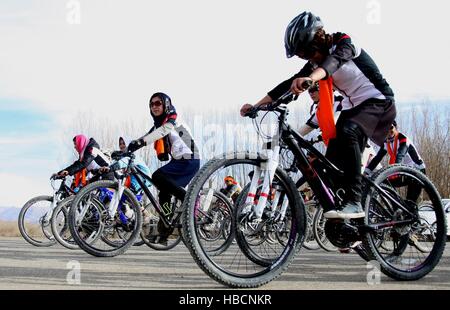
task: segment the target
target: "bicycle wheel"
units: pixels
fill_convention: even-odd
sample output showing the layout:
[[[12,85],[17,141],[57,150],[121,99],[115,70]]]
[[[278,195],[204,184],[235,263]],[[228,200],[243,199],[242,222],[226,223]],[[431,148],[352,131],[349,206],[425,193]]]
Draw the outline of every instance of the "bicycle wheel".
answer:
[[[316,210],[313,221],[313,231],[314,237],[319,246],[326,251],[331,252],[337,251],[337,247],[334,246],[328,239],[325,233],[325,224],[327,220],[323,215],[323,208],[319,205]]]
[[[70,232],[68,221],[68,215],[70,207],[75,197],[76,196],[70,196],[58,204],[53,213],[51,220],[51,227],[53,235],[58,243],[65,247],[69,249],[77,249],[79,248],[77,244],[74,240]]]
[[[19,230],[24,239],[32,245],[40,247],[47,247],[56,244],[56,241],[53,236],[50,223],[52,213],[53,199],[51,196],[38,196],[27,201],[22,208],[19,214],[18,221]]]
[[[304,206],[292,180],[279,167],[276,171],[274,179],[278,189],[286,198],[286,210],[281,213],[278,205],[273,214],[266,212],[262,219],[265,223],[265,228],[269,228],[274,237],[257,245],[253,245],[251,241],[260,241],[257,233],[258,225],[249,219],[239,206],[235,206],[235,214],[239,217],[233,217],[230,226],[231,231],[235,232],[237,242],[232,244],[224,251],[218,255],[212,255],[208,252],[210,245],[202,239],[201,231],[202,222],[196,215],[197,209],[207,210],[210,206],[209,192],[218,192],[225,175],[232,175],[241,184],[246,184],[250,173],[261,166],[262,160],[255,154],[246,154],[245,159],[213,159],[203,166],[192,181],[188,189],[184,203],[183,225],[183,235],[185,242],[198,266],[209,276],[220,283],[232,287],[258,287],[278,277],[288,266],[292,261],[297,250],[301,248],[304,236],[306,221]],[[283,221],[283,216],[290,216],[289,227],[286,227],[288,237],[285,247],[276,241],[272,243],[275,236],[275,231]],[[253,235],[250,241],[247,236],[251,235],[253,230]]]
[[[441,200],[438,192],[435,187],[427,177],[419,171],[402,165],[393,165],[379,171],[372,177],[372,181],[378,185],[388,186],[391,190],[385,191],[392,199],[387,199],[373,186],[368,186],[363,195],[363,201],[366,211],[365,224],[372,227],[372,231],[367,232],[363,240],[371,255],[380,263],[382,272],[392,278],[398,280],[417,280],[431,272],[438,263],[444,251],[446,238],[446,222]],[[434,236],[420,241],[421,245],[426,247],[430,250],[425,252],[418,249],[416,236],[422,234],[421,217],[419,213],[419,205],[426,201],[428,205],[429,211],[428,217],[433,219],[435,223],[435,229]],[[380,247],[380,236],[389,237],[390,247]],[[393,226],[388,224],[392,222],[399,222]]]
[[[424,253],[429,253],[431,250],[429,242],[430,240],[433,241],[436,239],[436,227],[437,229],[436,221],[433,215],[433,207],[428,203],[430,202],[426,202],[419,206],[419,221],[415,224],[414,231],[415,233],[410,237],[413,241],[415,247],[420,251]]]
[[[315,214],[317,211],[317,205],[315,201],[312,200],[305,203],[305,206],[307,218],[307,224],[306,235],[305,240],[303,244],[303,247],[309,250],[317,250],[321,248],[320,244],[317,242],[313,231],[313,226],[314,222]]]
[[[167,238],[167,243],[154,243],[154,236],[158,235],[158,224],[160,219],[157,213],[153,212],[154,208],[150,202],[144,207],[143,214],[143,222],[142,229],[140,235],[142,242],[152,249],[160,251],[165,251],[169,250],[173,248],[179,244],[181,240],[181,230],[176,226]]]
[[[93,256],[106,257],[116,256],[122,254],[130,247],[134,244],[140,233],[142,222],[142,214],[140,205],[135,196],[128,188],[125,188],[122,195],[119,199],[118,207],[115,214],[110,215],[109,206],[118,188],[118,183],[114,181],[102,180],[90,184],[81,189],[75,198],[69,212],[69,225],[72,236],[77,244],[85,251]]]
[[[223,194],[213,189],[206,188],[199,194],[199,203],[195,212],[198,229],[198,233],[205,246],[206,250],[210,256],[219,255],[228,249],[235,237],[235,233],[232,229],[233,213],[233,206],[228,198]],[[208,205],[207,209],[202,208],[201,205]],[[212,193],[212,197],[207,197],[210,192]],[[208,203],[204,203],[206,199],[209,199]]]

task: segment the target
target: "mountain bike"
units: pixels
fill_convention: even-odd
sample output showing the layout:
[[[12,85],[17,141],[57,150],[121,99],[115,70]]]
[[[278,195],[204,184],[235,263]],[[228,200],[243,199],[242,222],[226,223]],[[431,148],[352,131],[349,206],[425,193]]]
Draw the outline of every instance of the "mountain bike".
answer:
[[[110,166],[115,168],[114,174],[117,181],[99,181],[89,184],[80,191],[73,202],[69,212],[69,225],[72,236],[79,246],[88,253],[95,256],[114,256],[124,253],[136,240],[139,235],[146,244],[157,250],[169,250],[178,244],[182,237],[180,229],[181,225],[180,220],[182,211],[181,202],[173,201],[172,208],[163,208],[151,192],[145,181],[153,183],[151,178],[135,164],[135,155],[130,152],[123,153],[115,152],[112,158],[119,164]],[[127,176],[133,176],[141,187],[144,195],[148,198],[150,206],[154,209],[152,215],[157,214],[158,218],[154,216],[149,218],[149,222],[142,225],[142,209],[134,193],[123,185]],[[208,225],[213,226],[221,219],[213,214],[217,207],[210,210],[197,210],[198,217],[202,217],[204,230],[209,230]],[[158,244],[151,241],[159,221],[170,231],[167,244]],[[221,207],[227,209],[227,213],[231,214],[231,207],[229,201],[223,201]],[[212,192],[210,198],[218,200],[223,199],[219,193]],[[100,234],[100,238],[94,239]]]
[[[289,266],[304,240],[306,225],[305,207],[294,183],[279,166],[280,144],[285,144],[294,154],[298,168],[306,180],[324,211],[342,208],[343,202],[343,172],[327,159],[287,123],[287,104],[297,98],[290,91],[269,105],[251,110],[246,116],[255,119],[260,111],[277,114],[279,130],[264,144],[262,153],[235,153],[211,160],[201,168],[189,187],[186,195],[183,228],[185,241],[194,259],[201,269],[214,280],[231,287],[255,287],[260,286],[276,278]],[[362,181],[364,187],[362,203],[366,213],[365,218],[349,220],[332,219],[326,221],[324,229],[328,239],[335,247],[346,248],[361,242],[364,259],[378,261],[383,273],[396,280],[417,280],[431,272],[440,260],[445,247],[446,222],[439,193],[429,179],[419,171],[400,165],[393,165],[378,171],[370,178],[363,176]],[[219,256],[208,255],[199,236],[194,210],[199,194],[205,185],[219,184],[224,175],[246,175],[253,173],[249,192],[244,203],[237,207],[237,213],[230,229],[235,230],[237,243]],[[430,201],[435,219],[435,238],[428,240],[429,253],[418,251],[410,237],[415,234],[416,224],[421,221],[417,211],[420,201],[407,201],[405,191],[392,186],[392,180],[399,177],[414,180],[421,188],[421,200]],[[254,237],[276,233],[284,240],[275,245],[265,242],[257,244]],[[305,152],[313,153],[319,165],[312,165]],[[270,199],[270,188],[275,188],[278,198]],[[262,190],[257,194],[258,181],[263,178]],[[389,242],[390,250],[381,247],[382,242]]]
[[[52,188],[54,192],[52,196],[38,196],[31,199],[25,203],[20,212],[18,219],[19,230],[24,239],[32,245],[40,247],[48,247],[57,244],[51,229],[51,220],[54,210],[60,202],[74,194],[73,190],[66,183],[66,178],[60,178],[53,175],[50,179]],[[55,183],[58,179],[62,182],[59,185]]]
[[[75,198],[75,195],[71,195],[73,196],[68,197],[59,203],[54,210],[51,219],[51,227],[52,233],[57,242],[66,248],[71,249],[78,249],[79,247],[73,238],[71,234],[68,222],[69,211],[72,204]],[[145,243],[143,240],[139,240],[133,245],[138,246],[142,245]],[[137,195],[137,200],[141,203],[141,195]],[[143,210],[148,210],[148,205],[143,208]],[[115,243],[109,243],[114,247]],[[106,239],[105,242],[109,242]],[[144,227],[146,224],[143,224]],[[91,240],[92,243],[94,240]],[[112,195],[112,191],[110,194]]]

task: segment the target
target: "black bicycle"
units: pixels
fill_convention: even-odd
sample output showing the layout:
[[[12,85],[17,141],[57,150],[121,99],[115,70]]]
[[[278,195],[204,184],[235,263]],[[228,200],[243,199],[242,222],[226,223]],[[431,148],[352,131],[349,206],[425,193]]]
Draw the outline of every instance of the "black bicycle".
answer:
[[[69,218],[69,225],[72,236],[79,246],[88,253],[95,256],[115,256],[123,253],[134,244],[139,235],[146,244],[157,250],[167,250],[173,248],[182,240],[180,219],[182,211],[181,202],[173,201],[171,209],[164,209],[152,193],[148,185],[153,183],[151,178],[135,164],[135,155],[130,152],[123,153],[115,152],[113,158],[117,164],[110,165],[114,172],[116,181],[110,181],[104,180],[91,183],[82,189],[77,195],[70,209]],[[219,221],[223,221],[223,214],[230,216],[231,212],[231,206],[227,199],[221,193],[213,192],[211,198],[217,204],[208,210],[198,210],[197,215],[203,219],[203,228],[207,239]],[[143,190],[143,194],[148,198],[149,202],[146,207],[142,208],[135,194],[129,189],[125,187],[125,179],[129,176],[133,176]],[[166,226],[169,233],[167,244],[158,244],[153,240],[157,232],[157,224]],[[225,241],[231,242],[228,237]],[[223,248],[225,242],[221,242]],[[215,214],[219,212],[222,216]],[[150,206],[155,210],[150,210]]]
[[[278,277],[289,265],[305,239],[306,219],[305,206],[295,184],[281,168],[278,163],[281,143],[294,154],[297,167],[309,185],[323,210],[342,209],[344,191],[341,186],[344,173],[287,124],[287,104],[297,98],[291,93],[287,93],[269,106],[252,109],[246,116],[255,119],[259,111],[274,112],[278,118],[278,130],[271,140],[263,145],[264,151],[258,154],[248,152],[228,154],[210,161],[202,167],[190,185],[186,197],[183,227],[186,244],[199,267],[214,280],[231,287],[258,287]],[[324,227],[326,237],[336,247],[347,248],[359,243],[358,253],[366,260],[377,260],[383,273],[396,280],[417,280],[432,271],[441,258],[445,245],[446,223],[439,193],[429,179],[419,171],[400,165],[393,165],[378,171],[370,178],[363,176],[363,204],[366,214],[365,218],[350,220],[326,220]],[[219,185],[224,176],[232,174],[239,183],[244,184],[250,173],[252,178],[247,196],[236,208],[236,216],[230,227],[236,233],[236,244],[230,247],[220,255],[210,256],[200,237],[198,224],[194,215],[199,195],[205,187],[211,188],[214,184]],[[428,252],[423,253],[414,246],[416,231],[420,226],[419,206],[422,201],[427,201],[436,223],[434,237],[426,239]],[[396,187],[394,180],[399,178],[415,183],[421,190],[416,201],[409,200],[410,195],[406,187]],[[312,164],[307,157],[307,153],[313,154],[317,159]],[[262,180],[261,190],[257,189]],[[281,242],[271,242],[275,238]]]

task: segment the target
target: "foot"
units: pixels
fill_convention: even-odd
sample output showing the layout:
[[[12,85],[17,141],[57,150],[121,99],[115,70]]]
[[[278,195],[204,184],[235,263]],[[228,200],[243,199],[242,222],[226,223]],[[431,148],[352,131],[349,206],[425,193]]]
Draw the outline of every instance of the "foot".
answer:
[[[167,246],[168,241],[166,236],[155,235],[148,237],[148,240],[150,243],[159,244],[166,246]]]
[[[361,218],[365,217],[365,213],[362,207],[360,202],[354,202],[350,201],[344,204],[344,208],[341,210],[335,211],[337,210],[331,210],[324,213],[324,217],[330,219],[336,218],[339,219],[350,219]]]
[[[363,209],[360,202],[356,202],[350,201],[346,203],[345,203],[343,209],[337,212],[341,219],[350,219],[361,218],[365,217],[365,213]]]

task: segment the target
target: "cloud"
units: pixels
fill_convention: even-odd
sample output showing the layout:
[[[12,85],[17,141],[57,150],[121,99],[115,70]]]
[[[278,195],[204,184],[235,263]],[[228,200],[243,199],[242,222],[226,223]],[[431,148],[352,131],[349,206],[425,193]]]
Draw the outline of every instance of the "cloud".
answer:
[[[0,188],[2,189],[2,193],[0,197],[0,206],[9,206],[20,207],[28,200],[35,196],[42,195],[52,195],[52,190],[49,179],[44,179],[26,175],[20,175],[0,172]]]
[[[168,91],[178,106],[197,106],[206,109],[218,109],[236,107],[248,101],[256,101],[279,82],[298,71],[302,64],[300,60],[285,60],[283,38],[284,28],[292,17],[307,8],[321,15],[329,30],[350,32],[359,38],[361,45],[371,53],[387,79],[394,87],[398,99],[415,97],[422,93],[440,97],[446,96],[446,74],[450,69],[450,64],[441,61],[438,67],[416,65],[428,56],[438,60],[449,47],[449,40],[441,40],[449,25],[440,1],[417,2],[381,1],[381,24],[368,25],[366,1],[350,0],[345,6],[327,1],[294,1],[279,3],[275,1],[147,1],[80,1],[82,20],[81,25],[69,25],[66,21],[66,2],[52,1],[42,8],[32,7],[37,13],[26,18],[33,20],[47,19],[55,25],[19,23],[25,18],[20,18],[17,25],[0,29],[2,39],[0,91],[5,94],[30,97],[36,106],[51,110],[62,123],[67,122],[75,111],[88,110],[95,114],[107,114],[113,121],[146,113],[149,95],[158,90]],[[441,18],[433,18],[434,31],[430,31],[417,22],[422,13],[431,12]],[[427,44],[415,43],[417,38],[424,38],[433,43],[433,56]],[[423,76],[433,76],[433,83],[423,83]],[[408,8],[408,18],[398,14]]]

